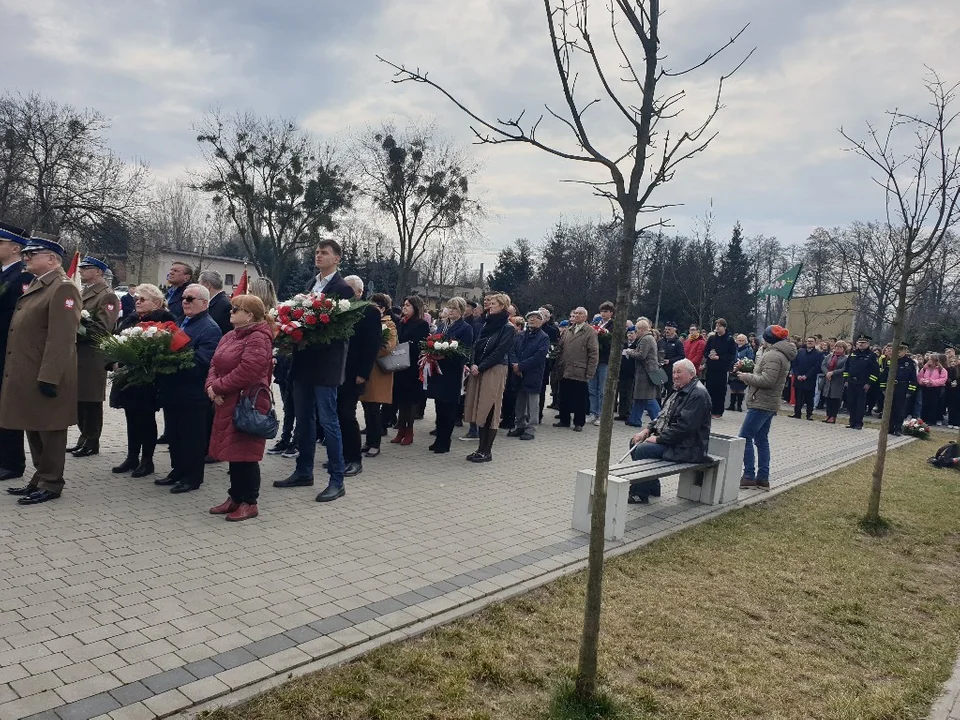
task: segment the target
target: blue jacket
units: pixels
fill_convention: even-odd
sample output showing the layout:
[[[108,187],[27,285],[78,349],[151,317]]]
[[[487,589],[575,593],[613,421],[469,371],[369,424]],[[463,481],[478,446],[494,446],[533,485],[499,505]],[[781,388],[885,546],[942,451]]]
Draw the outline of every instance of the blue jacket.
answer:
[[[458,403],[463,380],[463,369],[467,361],[467,356],[455,356],[438,362],[442,375],[431,375],[428,381],[427,396],[441,402]],[[447,327],[444,331],[444,336],[447,341],[455,340],[469,353],[469,349],[472,345],[474,332],[471,324],[461,318]]]
[[[191,340],[190,346],[194,351],[195,363],[193,367],[170,375],[163,375],[158,378],[159,397],[161,406],[166,407],[205,402],[207,398],[204,387],[214,352],[222,337],[220,329],[207,311],[188,319],[184,317],[179,323]]]
[[[795,377],[794,384],[795,388],[805,390],[813,390],[816,386],[816,379],[820,372],[824,356],[819,350],[809,350],[805,347],[801,347],[798,351],[797,355],[791,365],[791,371]],[[805,380],[797,380],[798,376],[806,376]]]
[[[539,394],[543,380],[543,375],[550,344],[549,336],[541,329],[533,330],[528,329],[518,335],[509,354],[510,373],[514,364],[518,365],[521,374],[520,389],[525,392]]]

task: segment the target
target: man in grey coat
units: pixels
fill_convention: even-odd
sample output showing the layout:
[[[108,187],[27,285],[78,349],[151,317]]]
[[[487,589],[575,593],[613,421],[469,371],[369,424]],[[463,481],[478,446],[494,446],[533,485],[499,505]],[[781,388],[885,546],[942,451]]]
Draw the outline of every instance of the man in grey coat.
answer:
[[[691,361],[685,359],[675,362],[672,371],[675,392],[669,397],[661,414],[649,426],[633,436],[631,456],[634,460],[647,459],[661,459],[681,463],[692,463],[701,462],[707,457],[711,424],[711,396],[697,378],[696,368]],[[651,495],[660,496],[660,480],[631,484],[629,503],[646,503]]]

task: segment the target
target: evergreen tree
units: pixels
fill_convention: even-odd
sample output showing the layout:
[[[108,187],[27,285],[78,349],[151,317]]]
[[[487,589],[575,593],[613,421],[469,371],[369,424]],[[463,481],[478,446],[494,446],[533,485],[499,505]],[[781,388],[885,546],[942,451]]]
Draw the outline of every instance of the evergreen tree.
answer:
[[[532,253],[529,241],[524,238],[516,239],[515,245],[500,250],[494,271],[487,276],[487,282],[491,290],[508,294],[518,308],[525,305],[529,298],[534,271]]]
[[[744,252],[742,227],[738,220],[733,229],[731,239],[721,259],[714,311],[715,317],[725,317],[731,331],[747,334],[755,328],[755,284],[750,260]]]

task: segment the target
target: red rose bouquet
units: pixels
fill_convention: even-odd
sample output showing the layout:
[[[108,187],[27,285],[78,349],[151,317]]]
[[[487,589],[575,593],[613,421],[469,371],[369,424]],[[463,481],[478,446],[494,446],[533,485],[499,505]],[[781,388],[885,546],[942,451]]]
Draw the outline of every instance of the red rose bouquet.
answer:
[[[599,325],[592,325],[597,334],[598,344],[601,350],[609,353],[611,342],[611,332],[606,328]]]
[[[119,388],[153,384],[159,375],[172,374],[194,366],[194,350],[189,347],[190,337],[173,322],[143,322],[124,330],[118,335],[109,335],[98,340],[98,347],[108,362],[119,363],[113,374],[113,384]]]
[[[431,375],[439,375],[443,374],[438,363],[441,360],[458,356],[468,357],[468,351],[455,340],[446,340],[442,334],[432,334],[419,343],[420,353],[418,362],[419,376],[424,388],[427,388],[428,380]]]
[[[362,317],[364,309],[369,303],[355,300],[338,300],[326,297],[323,293],[317,294],[299,294],[270,311],[280,328],[276,343],[280,353],[289,354],[296,348],[303,348],[310,345],[349,339],[353,334],[354,325]]]

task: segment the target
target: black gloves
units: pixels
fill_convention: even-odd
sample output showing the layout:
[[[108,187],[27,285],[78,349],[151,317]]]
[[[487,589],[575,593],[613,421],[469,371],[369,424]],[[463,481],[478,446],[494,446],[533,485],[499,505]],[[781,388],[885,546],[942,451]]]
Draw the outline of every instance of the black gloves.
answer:
[[[41,394],[47,397],[52,398],[57,398],[57,389],[56,385],[44,382],[38,382],[38,388]]]

